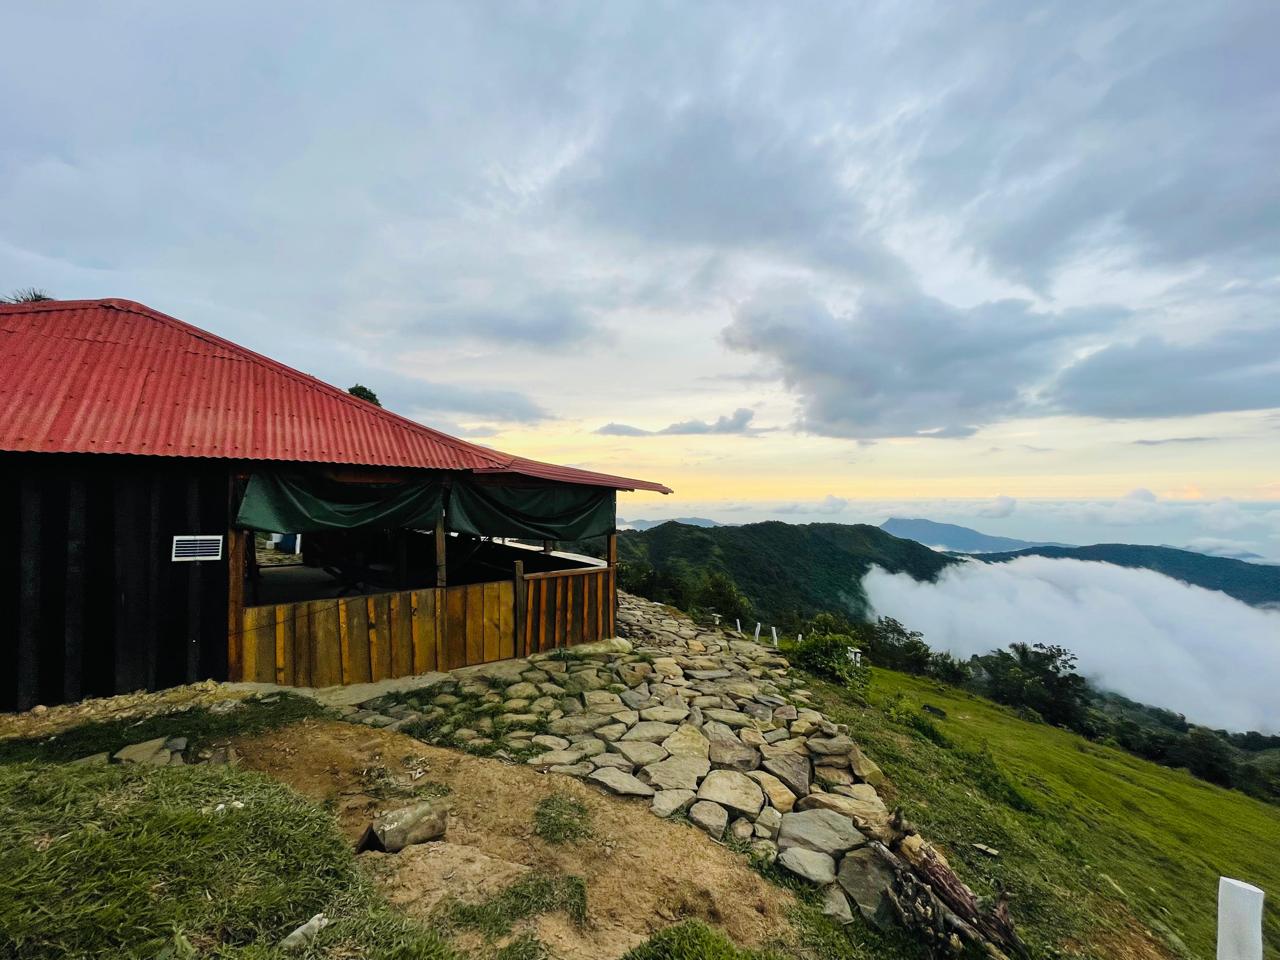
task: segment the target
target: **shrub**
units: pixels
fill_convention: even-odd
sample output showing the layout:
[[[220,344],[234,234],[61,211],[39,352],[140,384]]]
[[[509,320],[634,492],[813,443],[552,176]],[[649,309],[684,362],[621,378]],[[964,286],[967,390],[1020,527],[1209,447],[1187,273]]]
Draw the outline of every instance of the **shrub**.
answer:
[[[855,663],[854,654],[859,649],[853,637],[846,633],[809,632],[791,649],[791,658],[797,666],[816,675],[842,684],[860,698],[864,698],[869,684],[869,667]]]

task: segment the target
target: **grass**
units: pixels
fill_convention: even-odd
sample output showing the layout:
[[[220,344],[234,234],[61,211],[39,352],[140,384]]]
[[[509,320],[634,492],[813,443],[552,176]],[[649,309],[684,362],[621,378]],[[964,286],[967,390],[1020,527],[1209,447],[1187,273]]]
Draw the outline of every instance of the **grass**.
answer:
[[[438,913],[437,922],[445,930],[473,930],[492,940],[509,934],[518,922],[549,912],[564,911],[577,926],[585,924],[587,916],[586,884],[582,877],[532,873],[487,900],[477,904],[454,902],[444,905]]]
[[[116,956],[275,957],[280,939],[316,913],[324,912],[332,921],[303,956],[355,956],[390,959],[455,960],[456,955],[440,935],[394,915],[363,877],[332,818],[285,787],[256,774],[223,767],[56,766],[11,763],[0,770],[0,953],[13,958]]]
[[[855,705],[839,687],[811,678],[817,708],[843,723],[890,776],[906,816],[929,838],[940,843],[963,878],[982,895],[1008,889],[1016,922],[1035,955],[1107,958],[1124,955],[1142,926],[1152,929],[1174,955],[1206,957],[1214,955],[1218,875],[1237,877],[1270,891],[1263,932],[1269,956],[1280,956],[1280,917],[1275,898],[1280,889],[1280,809],[1053,727],[1023,720],[1012,711],[968,693],[927,680],[876,669],[868,706]],[[979,842],[1001,851],[999,858],[989,858],[970,846]],[[925,703],[944,710],[945,718],[920,712]]]
[[[328,715],[329,711],[309,698],[286,693],[276,693],[264,698],[254,697],[239,702],[239,706],[225,713],[215,713],[205,706],[150,716],[140,720],[122,719],[89,722],[51,736],[35,738],[13,738],[0,740],[0,763],[15,763],[32,761],[65,762],[102,752],[113,753],[125,746],[161,737],[187,737],[189,749],[197,750],[204,746],[236,736],[257,734],[308,718]]]
[[[591,813],[584,804],[560,792],[556,792],[538,802],[534,814],[534,830],[538,836],[550,843],[558,844],[586,839],[592,835]]]

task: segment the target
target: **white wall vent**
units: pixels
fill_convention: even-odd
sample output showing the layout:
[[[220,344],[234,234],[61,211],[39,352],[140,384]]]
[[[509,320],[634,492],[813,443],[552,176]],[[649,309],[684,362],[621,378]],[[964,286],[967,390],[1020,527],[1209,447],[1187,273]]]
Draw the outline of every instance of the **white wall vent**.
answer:
[[[179,535],[173,537],[172,554],[171,560],[175,562],[189,561],[222,560],[223,539],[222,535]]]

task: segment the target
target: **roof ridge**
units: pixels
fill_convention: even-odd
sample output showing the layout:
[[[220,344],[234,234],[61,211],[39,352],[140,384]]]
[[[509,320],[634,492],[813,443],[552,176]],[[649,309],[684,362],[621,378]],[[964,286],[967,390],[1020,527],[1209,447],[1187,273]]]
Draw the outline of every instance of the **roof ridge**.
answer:
[[[30,305],[42,304],[46,305],[75,303],[94,304],[135,314],[173,326],[184,332],[220,346],[244,357],[249,361],[269,368],[310,386],[323,389],[364,415],[374,415],[410,429],[427,432],[437,441],[493,460],[496,466],[509,466],[516,457],[457,438],[387,409],[356,397],[343,390],[316,377],[187,322],[135,301],[119,298],[102,298],[97,300],[79,301],[37,301]]]

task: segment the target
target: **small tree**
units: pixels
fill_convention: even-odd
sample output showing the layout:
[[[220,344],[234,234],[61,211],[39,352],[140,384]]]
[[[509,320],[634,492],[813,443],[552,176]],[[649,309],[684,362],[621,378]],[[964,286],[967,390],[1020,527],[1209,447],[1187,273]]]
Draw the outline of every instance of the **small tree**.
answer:
[[[0,298],[0,302],[15,304],[21,303],[50,301],[54,299],[48,292],[39,288],[29,287],[27,288],[19,288],[8,296]]]
[[[379,399],[375,392],[366,386],[357,383],[348,389],[348,393],[358,398],[369,402],[376,406],[382,407]]]

